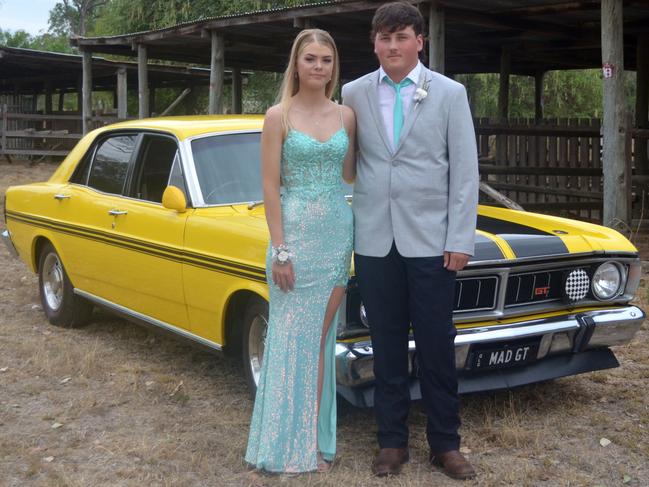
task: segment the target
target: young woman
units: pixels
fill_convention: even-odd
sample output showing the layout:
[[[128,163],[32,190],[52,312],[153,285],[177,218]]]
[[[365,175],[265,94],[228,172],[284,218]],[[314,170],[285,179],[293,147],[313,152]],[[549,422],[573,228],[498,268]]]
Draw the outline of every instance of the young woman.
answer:
[[[343,296],[348,277],[353,236],[353,216],[342,191],[342,179],[352,182],[355,176],[354,144],[355,118],[352,110],[331,101],[339,76],[338,54],[334,41],[326,31],[309,29],[299,33],[294,41],[284,78],[279,103],[267,111],[261,139],[261,158],[265,211],[271,239],[267,256],[267,276],[270,294],[268,331],[245,460],[260,470],[290,473],[327,470],[335,454],[336,407],[334,358],[335,330],[332,321]],[[280,200],[280,185],[284,191]]]

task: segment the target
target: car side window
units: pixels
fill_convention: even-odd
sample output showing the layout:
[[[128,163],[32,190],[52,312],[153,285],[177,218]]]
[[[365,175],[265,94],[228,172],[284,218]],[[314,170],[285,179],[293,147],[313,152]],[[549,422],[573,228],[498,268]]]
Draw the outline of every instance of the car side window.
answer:
[[[126,183],[131,158],[135,149],[138,136],[134,134],[129,135],[122,135],[110,137],[102,141],[96,150],[88,176],[87,186],[103,192],[114,194],[122,194]]]
[[[178,148],[175,140],[169,137],[158,135],[144,134],[139,157],[135,169],[129,196],[139,199],[159,203],[161,202],[163,193],[169,183],[173,165],[178,153]]]

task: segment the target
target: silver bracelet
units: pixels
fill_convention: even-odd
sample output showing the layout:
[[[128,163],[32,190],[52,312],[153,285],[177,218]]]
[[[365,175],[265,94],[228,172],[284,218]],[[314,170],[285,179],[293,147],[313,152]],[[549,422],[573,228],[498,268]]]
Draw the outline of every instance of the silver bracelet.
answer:
[[[271,253],[272,261],[280,265],[285,265],[289,263],[293,257],[293,253],[291,252],[286,244],[281,244],[276,247],[271,247]]]

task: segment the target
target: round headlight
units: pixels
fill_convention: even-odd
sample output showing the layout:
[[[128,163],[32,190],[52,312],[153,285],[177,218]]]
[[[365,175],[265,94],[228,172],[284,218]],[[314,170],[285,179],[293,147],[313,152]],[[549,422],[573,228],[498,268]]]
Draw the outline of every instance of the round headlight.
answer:
[[[367,316],[367,314],[364,306],[362,302],[361,302],[359,311],[360,317],[362,323],[365,327],[369,328],[369,322]]]
[[[622,280],[622,274],[619,266],[611,262],[606,262],[599,266],[593,275],[592,282],[592,291],[596,298],[602,300],[607,300],[616,296],[620,288]]]

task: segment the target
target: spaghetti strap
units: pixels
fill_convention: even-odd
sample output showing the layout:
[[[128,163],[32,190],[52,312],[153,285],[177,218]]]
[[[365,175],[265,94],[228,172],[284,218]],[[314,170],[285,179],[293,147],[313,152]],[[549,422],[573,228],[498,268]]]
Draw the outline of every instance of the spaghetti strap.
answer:
[[[339,105],[339,111],[341,123],[341,128],[345,128],[344,124],[344,120],[342,110],[342,105]]]

